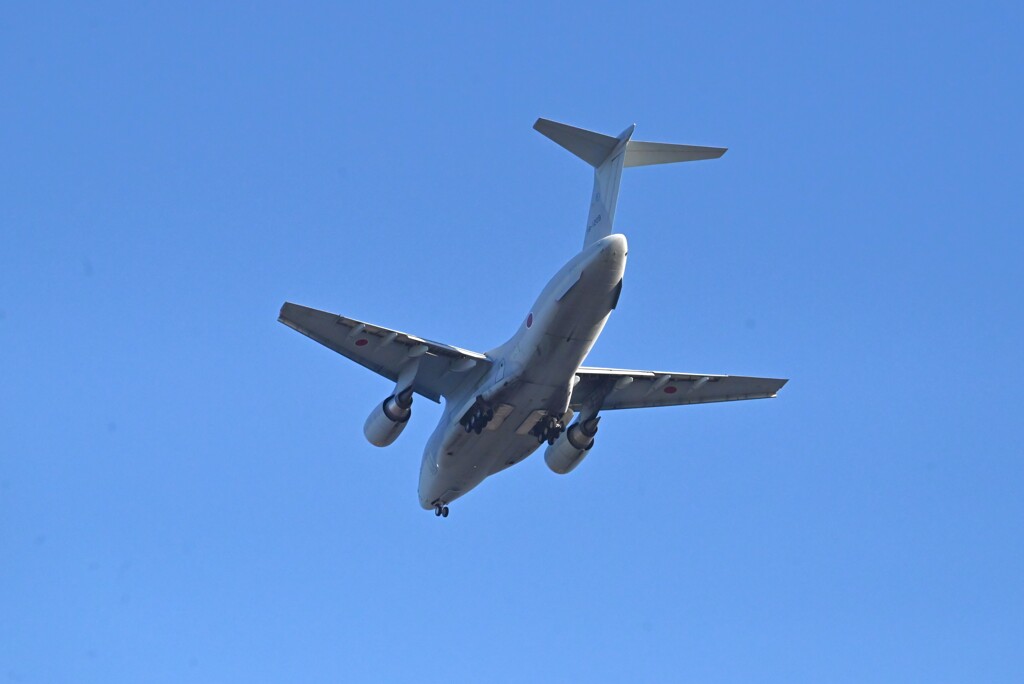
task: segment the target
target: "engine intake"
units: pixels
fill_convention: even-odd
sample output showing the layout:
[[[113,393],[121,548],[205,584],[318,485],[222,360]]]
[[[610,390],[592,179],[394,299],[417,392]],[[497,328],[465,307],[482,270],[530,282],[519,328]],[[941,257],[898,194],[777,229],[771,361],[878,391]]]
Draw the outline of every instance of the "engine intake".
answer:
[[[413,397],[413,391],[411,386],[395,395],[390,396],[379,406],[374,409],[368,417],[364,425],[364,434],[367,440],[372,444],[379,447],[386,447],[393,443],[404,429],[411,415],[411,408]]]
[[[545,452],[545,461],[550,470],[558,474],[567,474],[576,468],[593,446],[598,427],[599,417],[595,417],[588,420],[575,423],[562,434],[553,445],[549,446]]]

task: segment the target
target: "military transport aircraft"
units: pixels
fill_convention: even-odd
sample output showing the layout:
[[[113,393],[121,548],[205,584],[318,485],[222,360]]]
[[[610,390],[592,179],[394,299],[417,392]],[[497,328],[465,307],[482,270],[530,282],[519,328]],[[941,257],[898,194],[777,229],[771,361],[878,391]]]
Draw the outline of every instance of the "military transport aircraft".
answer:
[[[620,296],[627,254],[626,237],[612,230],[622,168],[628,167],[719,158],[727,150],[720,148],[632,141],[635,124],[615,138],[541,118],[533,127],[595,168],[594,185],[582,251],[565,264],[547,284],[511,339],[487,353],[478,353],[343,316],[288,303],[282,306],[279,321],[396,384],[386,398],[375,406],[364,425],[367,441],[382,448],[395,442],[410,418],[414,393],[445,405],[439,424],[428,441],[421,462],[418,493],[421,506],[447,518],[450,503],[479,485],[485,478],[520,462],[546,442],[545,462],[554,473],[565,474],[577,467],[594,445],[601,411],[776,397],[786,379],[588,367],[581,365],[599,336]]]

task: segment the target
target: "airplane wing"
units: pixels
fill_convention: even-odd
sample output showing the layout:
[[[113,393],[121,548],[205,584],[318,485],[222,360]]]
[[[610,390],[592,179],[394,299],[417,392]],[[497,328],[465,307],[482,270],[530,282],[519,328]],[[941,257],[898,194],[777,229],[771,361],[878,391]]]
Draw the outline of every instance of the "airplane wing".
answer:
[[[421,357],[418,371],[413,384],[414,391],[436,402],[462,382],[468,370],[492,364],[485,355],[338,315],[286,302],[280,312],[279,321],[334,351],[395,382],[404,365],[412,358]]]
[[[636,370],[580,367],[576,374],[579,380],[574,386],[569,407],[576,411],[588,405],[598,405],[602,410],[670,406],[751,399],[772,398],[786,383],[787,379],[779,379],[722,375],[678,373]]]

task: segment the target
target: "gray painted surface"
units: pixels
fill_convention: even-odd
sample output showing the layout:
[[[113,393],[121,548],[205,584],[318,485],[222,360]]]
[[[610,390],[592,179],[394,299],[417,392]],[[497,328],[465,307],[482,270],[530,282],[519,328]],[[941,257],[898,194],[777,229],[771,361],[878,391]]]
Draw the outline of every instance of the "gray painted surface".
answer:
[[[622,167],[720,157],[725,149],[629,142],[635,125],[615,138],[539,118],[536,129],[595,167],[595,184],[583,250],[561,268],[543,290],[512,339],[485,355],[360,321],[290,303],[282,306],[279,321],[395,383],[393,393],[371,411],[364,430],[372,443],[391,444],[406,423],[394,421],[394,397],[409,388],[432,401],[445,401],[442,416],[423,453],[419,484],[419,501],[425,509],[446,505],[476,487],[485,478],[525,459],[544,442],[530,432],[548,416],[566,428],[575,413],[584,422],[607,410],[681,405],[774,397],[787,380],[781,379],[585,367],[581,365],[602,331],[618,300],[629,248],[624,235],[611,232]],[[562,431],[549,452],[577,459],[569,467],[558,467],[555,472],[569,472],[587,452],[566,446],[567,433]],[[493,418],[479,431],[466,428],[465,419],[479,406],[492,410]]]

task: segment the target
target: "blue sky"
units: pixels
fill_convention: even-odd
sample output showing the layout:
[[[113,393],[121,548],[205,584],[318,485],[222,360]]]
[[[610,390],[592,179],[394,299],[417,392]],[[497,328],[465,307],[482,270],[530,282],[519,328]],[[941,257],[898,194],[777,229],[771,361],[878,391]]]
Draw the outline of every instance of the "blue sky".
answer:
[[[0,682],[413,681],[1020,681],[1024,676],[1024,459],[1020,431],[1022,364],[1022,14],[1017,3],[530,4],[466,8],[386,3],[273,5],[7,3],[0,13]],[[589,168],[530,129],[538,115],[614,134],[636,121],[638,139],[729,146],[721,161],[626,170],[616,220],[632,248],[621,301],[589,364],[791,377],[778,400],[606,414],[595,450],[571,476],[553,476],[538,456],[483,483],[440,521],[416,503],[419,455],[441,409],[420,399],[407,432],[387,451],[366,444],[360,426],[391,385],[275,322],[286,299],[483,351],[511,336],[548,277],[579,248],[590,190]]]

